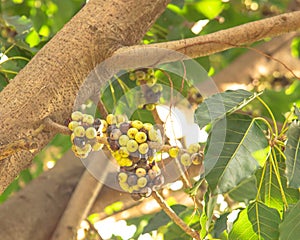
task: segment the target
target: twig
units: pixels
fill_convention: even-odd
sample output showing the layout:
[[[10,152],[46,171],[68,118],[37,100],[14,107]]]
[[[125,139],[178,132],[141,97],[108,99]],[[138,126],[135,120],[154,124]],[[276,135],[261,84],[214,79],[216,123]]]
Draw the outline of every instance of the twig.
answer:
[[[71,135],[71,130],[69,130],[69,128],[63,125],[59,124],[55,122],[49,117],[48,117],[44,119],[44,122],[46,129],[52,130],[62,134],[69,135]]]
[[[155,109],[151,111],[152,115],[154,119],[154,122],[159,125],[162,126],[164,125],[164,123],[160,118],[156,108]]]
[[[92,240],[103,240],[103,239],[97,230],[91,222],[87,219],[86,220],[87,224],[88,223],[90,229],[94,234],[95,232],[96,238]]]
[[[108,113],[104,105],[103,101],[99,98],[98,105],[97,103],[97,108],[102,118],[105,119],[108,114]]]
[[[199,235],[195,230],[191,228],[180,218],[179,217],[166,203],[162,197],[157,191],[153,191],[152,194],[152,196],[157,202],[164,211],[182,230],[195,239],[200,240],[200,236]]]
[[[42,123],[36,130],[35,129],[31,135],[18,140],[16,140],[11,143],[10,143],[0,146],[0,161],[3,160],[8,157],[19,151],[24,150],[30,151],[31,153],[35,152],[38,148],[38,144],[33,140],[33,137],[37,136],[40,132],[41,133],[45,126]]]
[[[27,150],[31,152],[38,148],[37,143],[31,140],[23,138],[24,139],[17,140],[11,143],[4,145],[0,146],[0,161],[19,151],[23,150]]]
[[[181,174],[180,179],[183,183],[184,188],[187,189],[191,187],[191,182],[189,181],[188,174],[186,170],[184,172],[183,170],[178,160],[179,159],[175,159],[176,164],[178,169],[179,169],[180,173]],[[199,209],[203,210],[203,206],[199,199],[195,196],[193,196],[189,195],[191,199],[192,199]]]

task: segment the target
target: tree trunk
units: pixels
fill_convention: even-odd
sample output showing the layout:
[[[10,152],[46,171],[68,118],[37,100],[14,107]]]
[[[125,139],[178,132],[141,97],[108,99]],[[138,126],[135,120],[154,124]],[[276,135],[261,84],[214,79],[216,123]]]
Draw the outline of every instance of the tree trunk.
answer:
[[[21,139],[28,139],[38,127],[42,124],[42,120],[48,117],[57,122],[63,124],[70,115],[77,93],[85,78],[93,69],[98,64],[110,56],[114,51],[123,46],[129,46],[138,43],[149,28],[166,7],[168,0],[156,0],[152,1],[140,0],[91,0],[86,5],[44,48],[40,50],[32,60],[20,72],[0,94],[0,147]],[[0,194],[21,171],[30,165],[33,158],[52,138],[57,132],[45,130],[30,139],[31,149],[19,151],[8,157],[0,162]]]

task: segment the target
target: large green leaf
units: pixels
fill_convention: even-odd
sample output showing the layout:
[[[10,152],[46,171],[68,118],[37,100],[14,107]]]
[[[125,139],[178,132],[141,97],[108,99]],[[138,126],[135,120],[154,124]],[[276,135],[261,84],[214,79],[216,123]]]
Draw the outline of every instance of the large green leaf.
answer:
[[[235,221],[233,227],[229,235],[229,240],[247,240],[251,239],[252,240],[256,239],[273,240],[278,239],[279,234],[278,227],[280,220],[279,212],[275,209],[270,208],[260,202],[252,202],[247,208],[240,212],[239,216],[236,222]]]
[[[282,240],[292,240],[299,239],[300,233],[300,220],[299,222],[300,216],[300,201],[298,201],[298,203],[291,208],[286,215],[282,223],[280,224],[279,229],[280,234],[279,239]]]
[[[287,132],[287,138],[288,138],[285,151],[286,159],[286,172],[288,180],[288,184],[290,187],[299,188],[300,186],[300,176],[299,178],[300,172],[300,121],[293,121],[289,128]]]
[[[206,179],[213,193],[224,193],[236,187],[245,179],[249,178],[259,166],[263,166],[269,154],[269,147],[268,142],[263,132],[262,127],[257,120],[251,118],[245,115],[233,114],[226,118],[226,126],[220,121],[214,125],[211,132],[211,133],[223,131],[225,126],[226,135],[224,143],[217,138],[209,138],[207,147],[209,150],[205,153],[204,164],[206,173]],[[216,154],[215,148],[220,148],[222,149],[219,155]]]
[[[250,199],[251,200],[252,200],[256,197],[257,191],[257,183],[255,175],[250,177],[244,180],[238,185],[234,188],[228,192],[229,196],[234,200],[238,202],[244,202],[248,203]]]
[[[213,123],[223,118],[227,114],[229,114],[241,108],[261,94],[248,92],[248,91],[240,89],[235,91],[229,90],[222,93],[215,94],[208,98],[204,100],[203,104],[200,104],[195,112],[195,121],[201,128],[210,123]]]
[[[262,186],[260,190],[260,198],[268,207],[275,208],[279,211],[282,216],[285,208],[283,198],[282,192],[283,192],[287,202],[287,204],[295,204],[299,199],[299,192],[297,189],[287,188],[287,180],[284,174],[285,170],[285,165],[282,161],[278,163],[281,185],[282,189],[281,191],[280,185],[276,176],[274,168],[268,162],[265,167],[265,172],[262,176],[262,169],[258,170],[257,175],[257,182],[262,183]]]

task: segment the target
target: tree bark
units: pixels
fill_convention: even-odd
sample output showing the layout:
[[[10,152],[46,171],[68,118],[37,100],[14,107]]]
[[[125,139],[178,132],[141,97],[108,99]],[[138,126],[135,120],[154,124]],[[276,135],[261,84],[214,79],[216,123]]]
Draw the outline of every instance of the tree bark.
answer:
[[[139,1],[109,0],[90,0],[80,12],[57,34],[53,38],[46,46],[39,51],[33,59],[29,62],[0,94],[0,147],[21,139],[27,139],[42,123],[43,119],[49,117],[56,122],[63,124],[69,118],[77,93],[85,78],[94,68],[98,64],[107,58],[120,47],[137,44],[156,19],[164,10],[169,0]],[[35,154],[39,152],[52,138],[57,132],[45,130],[30,139],[34,146],[30,151],[22,150],[0,161],[0,195],[4,190],[21,171],[29,166]]]
[[[249,44],[256,42],[265,38],[274,37],[300,29],[300,11],[294,11],[296,12],[287,13],[261,20],[251,22],[238,26],[205,35],[192,38],[146,45],[138,46],[124,47],[116,51],[113,56],[115,57],[113,62],[124,68],[129,67],[133,68],[140,63],[137,61],[128,61],[128,57],[136,59],[140,56],[145,56],[147,53],[147,58],[145,58],[143,64],[151,66],[157,64],[157,58],[162,62],[179,61],[188,57],[195,58],[205,56],[232,48],[241,47],[245,47]],[[178,52],[173,54],[169,52],[161,51],[161,49]]]

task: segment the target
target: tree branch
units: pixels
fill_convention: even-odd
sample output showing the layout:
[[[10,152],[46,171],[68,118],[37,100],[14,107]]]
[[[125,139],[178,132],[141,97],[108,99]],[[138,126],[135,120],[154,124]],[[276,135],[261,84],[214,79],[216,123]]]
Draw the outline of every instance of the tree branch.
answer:
[[[166,203],[162,197],[157,191],[153,191],[152,194],[152,196],[157,202],[167,215],[185,232],[195,239],[200,240],[200,237],[198,233],[193,229],[192,229],[178,216],[177,215]]]
[[[232,48],[239,47],[244,47],[248,44],[256,42],[265,38],[273,37],[300,29],[300,11],[294,11],[296,12],[287,13],[261,20],[255,21],[231,28],[206,35],[196,37],[192,38],[154,44],[146,45],[141,45],[119,48],[114,54],[115,58],[114,61],[119,64],[119,68],[134,68],[141,64],[139,56],[144,56],[143,61],[144,66],[154,66],[159,63],[176,61],[184,59],[187,56],[191,58],[195,58],[209,55]],[[185,55],[162,52],[160,49],[172,50]],[[135,58],[140,61],[131,60]],[[130,56],[131,61],[128,60]]]
[[[23,189],[13,195],[6,201],[0,205],[0,239],[3,240],[19,239],[28,240],[32,239],[37,240],[44,240],[49,239],[55,228],[55,227],[68,203],[69,199],[81,176],[84,171],[84,167],[78,159],[76,159],[72,151],[68,151],[57,163],[54,168],[41,174],[40,176],[32,181]]]
[[[52,236],[51,240],[58,240],[73,239],[76,235],[78,226],[80,226],[81,221],[87,217],[90,210],[95,200],[102,188],[103,183],[93,177],[89,171],[86,169],[70,200],[67,207],[64,212],[64,213],[59,222]]]

